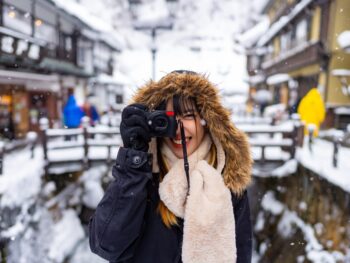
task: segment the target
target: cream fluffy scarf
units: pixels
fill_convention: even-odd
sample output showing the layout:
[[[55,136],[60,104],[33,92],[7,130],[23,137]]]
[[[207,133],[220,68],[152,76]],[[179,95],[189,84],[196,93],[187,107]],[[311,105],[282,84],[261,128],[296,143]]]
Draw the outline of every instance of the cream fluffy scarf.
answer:
[[[198,149],[188,157],[190,172],[190,187],[188,196],[188,190],[187,181],[184,169],[184,163],[183,159],[179,159],[175,156],[167,145],[163,144],[161,151],[170,169],[162,181],[159,186],[159,192],[160,198],[168,208],[171,211],[177,216],[184,219],[184,228],[182,252],[182,259],[184,263],[204,263],[208,262],[225,263],[236,263],[235,222],[230,190],[225,185],[221,174],[225,163],[225,155],[221,145],[214,137],[213,140],[217,149],[217,156],[218,164],[216,169],[209,165],[207,162],[212,141],[210,136],[206,135]]]

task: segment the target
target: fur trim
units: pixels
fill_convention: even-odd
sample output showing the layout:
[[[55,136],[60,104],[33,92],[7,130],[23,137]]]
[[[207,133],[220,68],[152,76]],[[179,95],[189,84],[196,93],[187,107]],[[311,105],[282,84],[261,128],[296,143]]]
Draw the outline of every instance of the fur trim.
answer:
[[[252,159],[247,138],[245,134],[234,126],[231,120],[230,112],[221,105],[218,90],[205,76],[198,74],[189,74],[169,73],[157,82],[151,81],[139,89],[133,98],[133,102],[144,104],[151,110],[156,108],[162,101],[166,101],[171,98],[176,94],[181,94],[187,97],[195,97],[202,118],[206,120],[208,129],[212,135],[218,139],[224,150],[226,159],[223,176],[226,186],[233,192],[240,195],[247,187],[251,180]]]

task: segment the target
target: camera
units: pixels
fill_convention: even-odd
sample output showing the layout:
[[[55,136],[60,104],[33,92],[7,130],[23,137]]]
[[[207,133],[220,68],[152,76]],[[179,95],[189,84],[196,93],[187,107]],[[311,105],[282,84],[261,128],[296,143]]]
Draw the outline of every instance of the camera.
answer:
[[[172,138],[176,137],[177,123],[174,112],[170,111],[156,110],[155,111],[147,112],[146,113],[147,122],[150,128],[150,131],[151,137],[167,137]]]

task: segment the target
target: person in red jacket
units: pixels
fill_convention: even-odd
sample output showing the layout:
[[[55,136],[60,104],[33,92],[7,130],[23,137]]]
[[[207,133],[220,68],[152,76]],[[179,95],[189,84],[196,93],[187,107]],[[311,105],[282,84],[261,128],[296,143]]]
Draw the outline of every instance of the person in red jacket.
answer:
[[[120,148],[112,173],[115,179],[110,185],[90,222],[89,228],[90,246],[92,251],[110,262],[154,263],[181,262],[188,263],[207,262],[224,263],[229,262],[246,263],[251,262],[252,246],[252,235],[247,188],[251,180],[252,160],[246,135],[235,127],[231,121],[229,111],[223,107],[220,101],[217,88],[203,75],[190,71],[181,70],[169,73],[157,82],[151,81],[139,89],[133,99],[134,103],[128,106],[123,110],[120,130],[124,146]],[[170,117],[174,112],[178,124],[174,137],[154,137],[149,114],[155,110],[166,111]]]

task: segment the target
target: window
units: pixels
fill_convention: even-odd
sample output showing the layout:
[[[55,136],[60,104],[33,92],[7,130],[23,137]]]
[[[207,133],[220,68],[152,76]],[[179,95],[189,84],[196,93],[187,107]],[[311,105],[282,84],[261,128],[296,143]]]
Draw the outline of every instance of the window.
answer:
[[[281,41],[281,51],[284,51],[289,49],[290,47],[291,49],[292,43],[292,31],[288,31],[290,32],[287,32],[283,34],[282,34],[280,39]]]
[[[300,20],[296,27],[296,34],[295,32],[296,43],[297,45],[301,43],[306,42],[308,39],[308,20],[306,19]]]
[[[117,95],[116,96],[116,103],[118,104],[122,104],[123,102],[123,96],[119,94]]]
[[[18,9],[13,6],[4,5],[3,8],[3,20],[4,26],[8,28],[13,29],[19,32],[30,35],[32,34],[32,27],[31,25],[32,21],[32,17],[30,13],[28,12],[24,12]]]
[[[36,19],[35,22],[35,32],[34,36],[41,39],[53,44],[56,45],[58,44],[58,40],[57,31],[55,27],[54,26],[47,23],[40,19]]]

